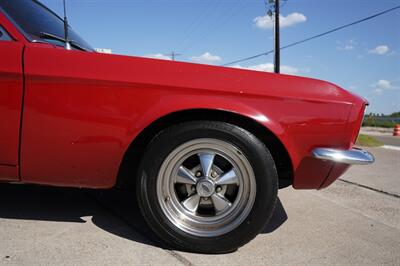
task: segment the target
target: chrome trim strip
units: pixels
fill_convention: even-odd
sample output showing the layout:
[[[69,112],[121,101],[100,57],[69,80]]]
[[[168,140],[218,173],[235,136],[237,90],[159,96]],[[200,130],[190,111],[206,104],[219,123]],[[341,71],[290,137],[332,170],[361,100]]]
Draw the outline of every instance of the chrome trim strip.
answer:
[[[372,164],[375,160],[374,156],[370,153],[364,150],[360,149],[341,150],[337,149],[327,148],[315,148],[312,152],[312,156],[317,159],[333,161],[335,162],[349,164],[354,164],[363,165]]]

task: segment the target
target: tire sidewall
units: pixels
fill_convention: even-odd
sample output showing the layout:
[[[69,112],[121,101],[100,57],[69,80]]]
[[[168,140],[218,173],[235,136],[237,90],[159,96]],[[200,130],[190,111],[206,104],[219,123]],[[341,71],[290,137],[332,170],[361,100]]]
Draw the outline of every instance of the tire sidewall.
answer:
[[[246,130],[230,124],[219,122],[200,121],[198,122],[190,122],[171,127],[157,135],[150,143],[142,160],[139,171],[138,198],[143,214],[150,226],[161,239],[173,246],[185,250],[207,253],[216,253],[229,252],[238,248],[251,240],[263,229],[273,212],[277,197],[277,172],[271,155],[263,143]],[[256,198],[250,213],[239,226],[224,235],[213,237],[200,237],[189,234],[176,227],[164,214],[160,206],[157,195],[157,181],[159,170],[165,159],[174,149],[184,143],[199,138],[212,138],[227,142],[235,146],[250,163],[254,173],[256,184]]]

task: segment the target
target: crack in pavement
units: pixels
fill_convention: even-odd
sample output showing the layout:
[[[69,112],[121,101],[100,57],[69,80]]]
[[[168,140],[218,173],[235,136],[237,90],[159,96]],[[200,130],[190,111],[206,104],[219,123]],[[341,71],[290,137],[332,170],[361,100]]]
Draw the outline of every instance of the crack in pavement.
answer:
[[[386,195],[396,198],[400,198],[400,195],[393,193],[378,189],[368,186],[364,185],[354,182],[339,178],[338,181],[340,181],[349,184],[353,185],[369,190]]]
[[[177,252],[168,248],[162,242],[158,241],[151,237],[141,232],[141,229],[124,217],[110,207],[103,203],[98,199],[94,196],[87,193],[83,193],[93,201],[99,206],[106,211],[126,224],[130,229],[134,230],[136,234],[145,239],[149,241],[149,243],[159,247],[168,254],[176,259],[180,264],[187,266],[194,266],[195,264]],[[395,198],[400,198],[400,195],[381,190],[371,187],[354,182],[342,179],[337,179],[344,183],[352,185],[381,194]],[[365,217],[381,224],[395,228],[381,221],[377,220],[373,217],[371,217],[362,213],[358,213]],[[328,200],[336,205],[337,205],[349,210],[354,211],[353,209],[347,206]]]
[[[325,200],[330,203],[346,210],[354,214],[359,215],[367,219],[375,222],[392,229],[399,230],[399,228],[393,225],[381,220],[377,219],[377,217],[373,216],[370,215],[358,209],[351,206],[346,205],[346,203],[344,203],[338,202],[332,199],[332,197],[328,197],[321,194],[319,194],[314,191],[310,191],[309,193],[314,196],[319,198]]]
[[[182,264],[186,266],[196,266],[193,263],[178,253],[166,247],[165,246],[164,244],[159,241],[157,241],[146,235],[142,233],[141,232],[140,228],[139,228],[131,223],[127,219],[120,215],[111,208],[107,206],[100,201],[96,198],[88,193],[84,193],[87,197],[93,201],[99,206],[115,217],[122,221],[124,223],[130,228],[135,231],[136,234],[149,241],[149,243],[157,247],[158,246],[159,247],[168,254],[172,256],[178,261]]]

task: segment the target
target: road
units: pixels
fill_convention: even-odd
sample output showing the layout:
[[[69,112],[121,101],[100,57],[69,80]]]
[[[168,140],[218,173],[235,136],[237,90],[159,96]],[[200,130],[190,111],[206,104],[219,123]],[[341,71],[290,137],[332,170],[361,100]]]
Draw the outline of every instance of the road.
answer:
[[[375,135],[374,137],[386,145],[390,145],[400,147],[400,136],[381,135],[380,135]]]
[[[0,184],[0,265],[121,265],[125,264],[136,265],[255,265],[278,264],[351,264],[374,265],[379,264],[400,265],[400,185],[399,174],[400,152],[381,148],[373,148],[369,150],[376,155],[376,164],[372,166],[354,166],[340,179],[327,189],[319,191],[303,191],[286,188],[279,191],[279,201],[271,222],[257,238],[234,253],[222,255],[209,255],[193,254],[167,249],[149,231],[140,215],[132,194],[114,190],[100,191]]]
[[[400,136],[393,136],[393,129],[391,128],[381,128],[367,127],[363,127],[360,129],[360,133],[363,134],[372,136],[380,141],[386,145],[395,146],[400,147]]]

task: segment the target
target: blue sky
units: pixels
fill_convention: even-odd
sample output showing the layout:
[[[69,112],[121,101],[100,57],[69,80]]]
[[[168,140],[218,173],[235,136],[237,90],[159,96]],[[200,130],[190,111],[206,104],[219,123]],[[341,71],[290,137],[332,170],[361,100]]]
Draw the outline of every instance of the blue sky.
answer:
[[[266,9],[263,0],[97,0],[67,0],[70,25],[95,48],[110,48],[117,54],[158,57],[167,58],[166,54],[175,51],[181,54],[177,60],[205,63],[218,65],[273,49],[273,30],[269,27],[270,21],[265,17]],[[282,51],[281,65],[283,71],[292,74],[317,78],[333,82],[368,99],[371,104],[367,112],[389,113],[400,110],[400,9],[388,14],[312,41]],[[400,0],[288,0],[281,10],[282,17],[281,46],[376,13],[400,4]],[[269,55],[234,66],[259,70],[270,71],[272,67],[273,57]],[[62,9],[62,0],[40,0],[46,5],[61,15]]]

